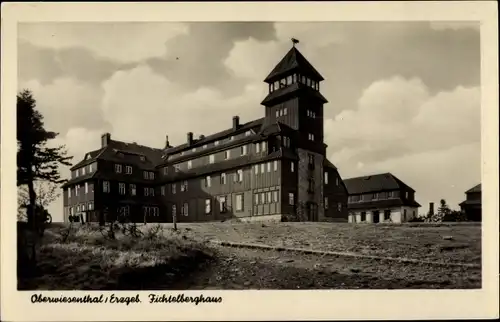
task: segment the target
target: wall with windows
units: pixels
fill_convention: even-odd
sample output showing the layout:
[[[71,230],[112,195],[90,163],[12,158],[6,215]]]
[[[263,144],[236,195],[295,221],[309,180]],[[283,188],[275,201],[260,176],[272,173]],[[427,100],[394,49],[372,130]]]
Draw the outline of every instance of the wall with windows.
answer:
[[[401,194],[399,190],[395,190],[393,191],[389,191],[375,192],[362,194],[352,195],[349,196],[348,201],[350,203],[369,202],[367,201],[382,200],[400,198]]]
[[[411,207],[403,206],[401,207],[394,207],[384,208],[365,210],[359,210],[353,211],[349,214],[348,218],[348,222],[353,223],[366,223],[383,222],[400,223],[407,222],[413,218],[418,215],[418,207]]]
[[[77,178],[81,176],[87,175],[96,171],[97,169],[97,162],[93,162],[93,163],[86,165],[72,171],[71,172],[71,179],[73,179]]]
[[[303,216],[300,220],[322,221],[325,217],[324,206],[324,187],[323,178],[324,172],[323,170],[324,156],[318,153],[302,149],[297,149],[299,157],[298,168],[298,182],[297,201],[299,206],[306,206]],[[307,205],[311,205],[312,209]]]
[[[342,183],[342,180],[339,174],[335,169],[329,168],[324,168],[323,183],[324,181],[324,199],[325,217],[333,219],[337,219],[343,221],[347,221],[347,197],[348,199],[347,192]]]

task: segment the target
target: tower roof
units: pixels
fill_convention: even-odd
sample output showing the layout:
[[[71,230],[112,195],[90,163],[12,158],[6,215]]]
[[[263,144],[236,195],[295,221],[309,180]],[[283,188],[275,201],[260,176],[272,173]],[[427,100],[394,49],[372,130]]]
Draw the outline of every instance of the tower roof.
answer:
[[[292,47],[266,78],[263,82],[272,82],[276,80],[285,74],[295,71],[308,76],[317,81],[325,80],[319,73],[307,60],[298,50],[296,47]]]

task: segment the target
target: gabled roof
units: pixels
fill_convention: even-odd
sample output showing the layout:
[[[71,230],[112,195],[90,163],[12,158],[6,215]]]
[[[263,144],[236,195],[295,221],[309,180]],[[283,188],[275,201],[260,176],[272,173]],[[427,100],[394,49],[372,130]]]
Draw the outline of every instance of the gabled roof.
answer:
[[[142,168],[154,168],[154,165],[162,161],[163,150],[161,149],[152,148],[134,143],[128,143],[110,139],[107,146],[87,153],[82,161],[78,162],[76,165],[72,166],[70,170],[73,170],[96,161],[97,160],[103,160],[123,162],[136,165]],[[144,160],[140,159],[144,156]]]
[[[474,193],[483,191],[481,189],[481,184],[479,184],[470,189],[465,192],[466,194],[469,193]]]
[[[415,207],[422,207],[419,203],[415,201],[401,200],[399,197],[394,199],[388,199],[369,201],[365,202],[351,203],[348,204],[348,209],[352,210],[361,209],[365,209],[367,210],[373,208],[384,208],[404,206]]]
[[[349,194],[360,194],[372,192],[396,190],[404,187],[410,190],[414,191],[414,190],[392,174],[390,173],[385,173],[381,174],[371,175],[366,176],[344,179],[344,182],[347,188]]]
[[[325,80],[319,73],[308,61],[298,50],[296,47],[292,47],[266,78],[263,82],[272,82],[278,79],[284,75],[290,74],[293,71],[295,71],[308,76],[317,81]]]

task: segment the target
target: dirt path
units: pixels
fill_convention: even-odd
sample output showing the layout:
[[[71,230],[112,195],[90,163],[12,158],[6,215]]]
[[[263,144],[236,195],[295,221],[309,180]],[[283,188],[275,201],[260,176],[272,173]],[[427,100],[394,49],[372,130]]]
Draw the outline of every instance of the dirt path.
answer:
[[[468,268],[448,268],[423,265],[395,263],[385,263],[379,261],[329,257],[282,252],[218,247],[218,256],[212,261],[208,263],[200,270],[176,284],[173,288],[184,289],[366,289],[437,288],[481,288],[481,270]]]

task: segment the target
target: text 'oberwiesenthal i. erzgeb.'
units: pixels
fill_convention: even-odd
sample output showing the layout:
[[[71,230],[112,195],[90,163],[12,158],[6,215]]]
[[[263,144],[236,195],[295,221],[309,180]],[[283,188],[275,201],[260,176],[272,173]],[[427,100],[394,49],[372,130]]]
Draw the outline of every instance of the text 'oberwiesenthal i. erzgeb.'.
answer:
[[[192,132],[187,133],[186,143],[173,147],[166,138],[165,148],[159,149],[114,140],[108,132],[101,137],[101,148],[87,153],[84,159],[71,168],[71,179],[63,186],[65,222],[81,213],[85,221],[100,222],[114,220],[121,214],[137,222],[172,222],[174,215],[178,222],[218,221],[236,218],[243,220],[275,220],[377,222],[389,219],[394,222],[404,222],[414,216],[419,205],[414,199],[414,190],[389,173],[365,180],[357,178],[342,180],[338,170],[326,157],[327,147],[324,141],[324,105],[328,102],[320,91],[320,84],[324,79],[297,49],[294,45],[265,79],[269,90],[263,102],[264,117],[242,124],[238,116],[228,117],[229,129],[211,135],[195,137]],[[349,186],[356,191],[348,204]],[[348,215],[348,210],[353,207],[354,212]]]

